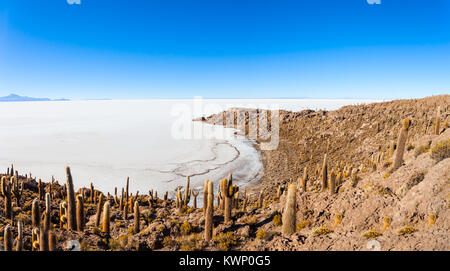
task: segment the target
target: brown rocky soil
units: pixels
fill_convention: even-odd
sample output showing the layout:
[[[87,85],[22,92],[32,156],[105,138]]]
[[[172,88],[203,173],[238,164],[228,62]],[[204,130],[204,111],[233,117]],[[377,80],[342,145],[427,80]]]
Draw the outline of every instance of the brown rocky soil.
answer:
[[[69,250],[67,241],[74,240],[79,241],[81,250],[357,250],[372,250],[370,241],[377,240],[381,250],[450,250],[450,160],[448,153],[445,159],[438,161],[431,157],[432,149],[441,142],[450,140],[450,130],[448,124],[450,112],[450,95],[411,100],[403,100],[365,105],[347,106],[335,111],[322,111],[280,112],[280,141],[278,149],[271,151],[263,151],[264,176],[260,183],[248,188],[245,194],[241,191],[239,205],[233,212],[234,224],[224,225],[223,212],[216,207],[214,214],[214,238],[209,242],[203,241],[204,223],[203,209],[192,208],[192,198],[187,208],[176,208],[174,200],[161,200],[162,190],[158,199],[146,195],[132,196],[131,201],[138,201],[140,206],[140,233],[134,233],[134,214],[130,208],[127,219],[113,195],[105,195],[111,206],[111,231],[108,235],[95,225],[96,204],[91,201],[89,188],[76,191],[84,197],[86,228],[82,231],[67,230],[67,224],[60,228],[60,203],[66,200],[64,187],[57,183],[42,182],[46,192],[52,192],[51,216],[51,227],[56,236],[58,250]],[[38,183],[31,177],[17,175],[19,181],[23,183],[24,189],[18,205],[13,197],[13,219],[6,218],[4,194],[0,200],[0,239],[4,248],[4,228],[10,223],[13,237],[17,237],[17,220],[24,222],[24,250],[31,250],[31,205],[33,199],[38,198]],[[277,194],[279,188],[285,189],[288,183],[297,183],[297,232],[290,236],[281,235],[281,215],[284,209],[286,193]],[[393,158],[390,152],[391,141],[396,141],[402,121],[406,116],[412,120],[403,165],[395,171],[390,170]],[[328,157],[328,174],[333,170],[342,174],[343,178],[337,185],[337,194],[331,194],[329,188],[320,191],[320,170],[325,152]],[[441,128],[439,136],[433,134],[437,106],[441,107]],[[299,180],[306,166],[309,175],[306,192],[301,188]],[[221,113],[204,119],[208,123],[222,125]],[[262,190],[264,205],[259,208],[257,200]],[[234,109],[224,113],[231,116],[243,109]],[[244,196],[249,200],[245,212],[242,208]],[[40,201],[41,214],[46,209],[43,197]],[[11,178],[2,173],[6,183]]]

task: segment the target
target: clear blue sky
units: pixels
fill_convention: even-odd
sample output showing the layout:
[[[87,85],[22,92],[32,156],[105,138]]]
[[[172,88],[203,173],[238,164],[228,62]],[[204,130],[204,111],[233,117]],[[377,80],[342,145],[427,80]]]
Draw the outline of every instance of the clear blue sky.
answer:
[[[66,0],[0,0],[0,97],[12,93],[30,96],[57,98],[64,97],[77,99],[92,98],[191,98],[195,96],[222,98],[232,97],[243,98],[305,97],[324,98],[400,98],[419,97],[450,92],[450,0],[381,0],[381,4],[369,5],[366,0],[310,0],[306,1],[260,0],[82,0],[80,5],[69,5]]]

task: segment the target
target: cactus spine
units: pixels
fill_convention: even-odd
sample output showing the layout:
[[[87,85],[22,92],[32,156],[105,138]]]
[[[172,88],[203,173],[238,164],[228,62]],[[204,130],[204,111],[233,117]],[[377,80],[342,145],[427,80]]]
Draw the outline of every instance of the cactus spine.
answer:
[[[5,227],[4,232],[4,251],[12,251],[13,249],[13,243],[12,239],[11,225],[9,224]]]
[[[282,217],[282,233],[285,235],[290,235],[296,232],[296,187],[294,184],[290,184],[288,188],[287,198],[284,210]]]
[[[411,120],[408,118],[403,119],[402,128],[400,131],[398,138],[397,145],[397,149],[395,154],[394,163],[392,168],[392,172],[393,171],[399,168],[403,163],[403,156],[406,144],[409,129],[411,124]]]
[[[66,181],[67,196],[67,205],[68,203],[67,213],[68,229],[70,230],[74,230],[74,232],[77,228],[76,219],[76,202],[74,190],[72,177],[71,173],[70,168],[68,165],[66,168],[67,182]]]
[[[77,195],[76,200],[76,214],[77,230],[82,232],[83,230],[84,232],[85,218],[85,214],[84,207],[83,198],[81,195]]]
[[[102,193],[101,193],[99,197],[99,201],[98,201],[96,214],[95,223],[95,227],[98,227],[100,224],[101,215],[104,199],[104,197]]]
[[[39,199],[37,198],[35,198],[32,203],[32,227],[39,227],[40,225],[40,218],[41,218],[40,214],[39,203]]]
[[[102,230],[106,235],[109,235],[110,233],[110,204],[108,200],[104,205],[103,212]]]
[[[134,206],[134,233],[136,234],[140,232],[140,216],[139,205],[138,201],[135,201]]]
[[[324,157],[322,168],[322,190],[325,190],[327,188],[328,174],[328,168],[327,163],[328,159],[327,158],[327,154],[325,154]]]
[[[203,208],[206,210],[205,215],[205,239],[208,243],[212,238],[213,230],[213,218],[214,206],[213,183],[212,181],[208,181],[207,186],[207,205]]]
[[[438,106],[436,114],[435,125],[435,135],[439,135],[440,133],[440,126],[441,122],[440,117],[441,109],[440,111],[440,106]]]

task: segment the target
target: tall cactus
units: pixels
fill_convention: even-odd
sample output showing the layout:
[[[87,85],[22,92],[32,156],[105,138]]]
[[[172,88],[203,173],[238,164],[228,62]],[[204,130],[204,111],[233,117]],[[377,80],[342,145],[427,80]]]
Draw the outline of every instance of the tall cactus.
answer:
[[[20,200],[22,196],[23,192],[23,182],[19,182],[17,177],[11,177],[12,190],[12,194],[13,194],[16,200],[16,204],[19,208],[20,206]]]
[[[43,227],[40,228],[39,239],[39,250],[42,251],[47,251],[49,250],[48,241],[48,230],[47,230]]]
[[[288,190],[286,202],[284,210],[282,217],[282,233],[285,235],[290,235],[296,232],[296,187],[294,184],[290,184],[288,188]]]
[[[331,170],[330,175],[330,194],[332,195],[336,193],[336,175],[334,170]]]
[[[76,200],[76,214],[77,230],[81,232],[85,231],[84,230],[85,222],[85,215],[83,198],[81,195],[77,195]]]
[[[126,186],[126,196],[125,198],[127,203],[129,199],[129,177],[127,177]]]
[[[40,231],[39,233],[39,228],[36,227],[32,229],[32,251],[37,251],[39,248],[39,237]]]
[[[44,200],[44,186],[41,180],[42,179],[39,179],[38,184],[38,192],[39,198],[40,200]]]
[[[184,204],[183,193],[181,192],[181,188],[178,188],[177,195],[177,206],[180,212],[183,210]]]
[[[8,182],[7,182],[5,177],[2,177],[1,182],[1,193],[4,198],[4,209],[6,218],[11,219],[12,219],[12,208],[11,189],[11,184]]]
[[[324,157],[322,168],[322,190],[325,190],[327,188],[328,180],[328,161],[327,154],[325,154]]]
[[[61,202],[60,205],[60,229],[62,229],[64,228],[64,224],[67,223],[67,203],[65,202]]]
[[[11,225],[9,224],[5,227],[4,232],[4,251],[12,251],[13,249],[13,241],[11,229]]]
[[[56,236],[54,232],[53,231],[49,231],[48,236],[48,245],[49,251],[55,251],[57,250],[56,243]]]
[[[305,167],[303,172],[303,176],[301,180],[301,185],[303,192],[307,192],[307,185],[308,179],[307,168]]]
[[[205,241],[209,242],[212,238],[213,232],[213,222],[214,202],[213,182],[208,180],[207,186],[207,194],[206,192],[207,198],[207,205],[203,208],[206,210],[205,215]]]
[[[224,223],[228,223],[232,221],[232,199],[237,191],[237,187],[232,185],[232,177],[231,173],[230,173],[228,178],[226,178],[222,179],[221,184],[221,189],[222,197],[224,201]]]
[[[389,148],[389,158],[391,158],[394,154],[396,146],[395,142],[393,139],[390,143]]]
[[[101,215],[104,199],[103,193],[100,193],[99,200],[97,206],[96,216],[95,221],[95,225],[97,228],[100,224]]]
[[[258,208],[262,208],[264,205],[264,191],[262,188],[261,190],[258,197],[257,206]]]
[[[136,234],[140,232],[140,214],[139,205],[138,201],[135,201],[134,206],[134,233]]]
[[[94,203],[94,186],[92,182],[90,184],[90,201],[93,205]]]
[[[76,217],[76,202],[73,183],[71,172],[69,166],[67,166],[66,169],[67,180],[66,184],[67,194],[67,205],[68,203],[67,213],[68,229],[76,231],[77,230]]]
[[[106,201],[103,208],[103,215],[102,228],[102,232],[109,236],[110,232],[110,205],[109,201]]]
[[[190,201],[190,191],[191,193],[190,186],[190,178],[191,177],[187,176],[186,187],[185,187],[183,203],[184,206],[187,207]]]
[[[50,230],[51,222],[51,202],[50,193],[46,193],[45,198],[45,205],[46,207],[44,219],[44,229],[46,230]]]
[[[440,126],[441,122],[440,117],[441,109],[440,111],[440,106],[438,106],[436,114],[435,123],[435,135],[439,135],[440,133]]]
[[[392,169],[391,171],[394,171],[400,167],[403,163],[403,157],[407,139],[409,129],[411,124],[411,120],[409,118],[405,118],[402,124],[402,128],[399,133],[397,144],[397,149],[395,153],[395,157]]]
[[[127,202],[125,202],[124,205],[123,214],[123,218],[125,221],[128,220],[129,203]]]
[[[208,185],[209,181],[207,180],[206,179],[204,183],[203,198],[203,212],[206,213],[207,201],[208,201],[207,196],[208,198]]]
[[[40,225],[40,218],[41,218],[40,214],[39,203],[39,199],[37,198],[35,198],[32,203],[32,227],[39,227]]]
[[[199,191],[197,190],[192,190],[192,194],[194,198],[193,201],[193,205],[194,209],[197,209],[197,198],[199,194]]]
[[[119,210],[122,211],[123,211],[124,205],[124,199],[125,201],[124,196],[124,188],[122,188],[122,191],[119,203]]]
[[[22,251],[23,249],[23,223],[20,219],[17,223],[18,231],[18,233],[16,245],[16,251]]]
[[[116,205],[120,203],[119,202],[117,194],[117,187],[115,187],[114,190],[114,202]]]

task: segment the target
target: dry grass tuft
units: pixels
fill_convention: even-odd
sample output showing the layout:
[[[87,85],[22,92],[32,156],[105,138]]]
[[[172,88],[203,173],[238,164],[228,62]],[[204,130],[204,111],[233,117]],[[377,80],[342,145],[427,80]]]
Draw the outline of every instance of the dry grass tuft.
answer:
[[[377,237],[381,235],[381,234],[374,229],[373,228],[371,229],[367,232],[362,235],[363,237],[372,239]]]
[[[431,149],[431,158],[435,160],[437,162],[439,162],[445,159],[450,157],[450,139],[446,139],[448,140],[443,140],[439,142],[434,146]]]
[[[411,234],[417,231],[417,229],[412,227],[412,226],[407,225],[406,227],[405,225],[405,227],[398,230],[398,234],[403,235]]]
[[[327,235],[332,232],[329,228],[323,225],[319,228],[315,229],[313,232],[314,235],[318,235],[322,236],[323,235]]]

